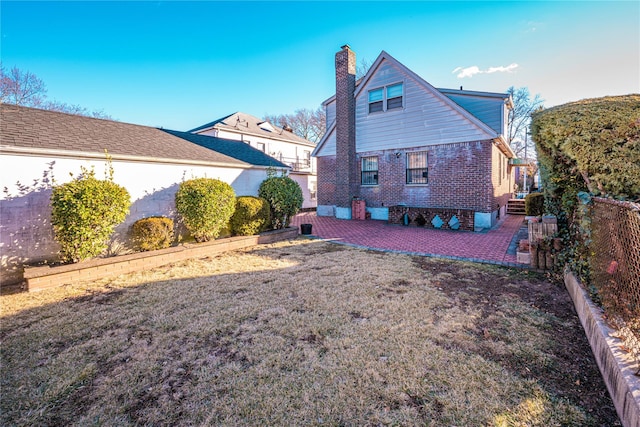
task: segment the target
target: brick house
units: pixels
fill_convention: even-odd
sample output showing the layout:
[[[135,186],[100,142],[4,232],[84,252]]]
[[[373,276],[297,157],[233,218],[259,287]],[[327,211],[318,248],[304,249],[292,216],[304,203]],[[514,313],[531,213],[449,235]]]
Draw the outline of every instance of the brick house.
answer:
[[[364,200],[368,217],[396,223],[408,222],[439,228],[475,230],[491,227],[505,211],[514,183],[509,159],[516,158],[505,137],[508,109],[513,107],[509,94],[435,88],[383,50],[364,77],[355,81],[356,57],[347,44],[336,55],[336,94],[323,103],[327,116],[327,131],[313,153],[318,163],[318,215],[351,219],[354,199]]]

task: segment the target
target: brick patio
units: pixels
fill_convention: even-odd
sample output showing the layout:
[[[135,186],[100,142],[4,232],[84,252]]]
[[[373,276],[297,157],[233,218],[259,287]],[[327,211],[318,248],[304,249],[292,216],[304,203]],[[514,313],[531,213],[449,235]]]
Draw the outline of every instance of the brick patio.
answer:
[[[360,247],[420,255],[441,257],[521,267],[528,267],[528,264],[517,264],[515,250],[512,242],[522,225],[524,216],[507,215],[492,229],[482,232],[454,231],[388,224],[384,221],[372,220],[342,220],[331,217],[318,217],[315,212],[304,212],[295,216],[290,225],[300,228],[300,224],[307,223],[312,224],[312,235],[319,238]]]

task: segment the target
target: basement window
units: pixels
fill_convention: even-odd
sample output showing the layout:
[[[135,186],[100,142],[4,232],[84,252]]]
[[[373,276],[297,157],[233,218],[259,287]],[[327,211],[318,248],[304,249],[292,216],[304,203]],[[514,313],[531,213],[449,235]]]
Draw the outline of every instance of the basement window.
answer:
[[[372,156],[370,157],[363,157],[361,160],[361,185],[378,185],[378,156]]]
[[[428,175],[427,154],[426,150],[421,152],[408,152],[406,158],[407,158],[406,179],[407,184],[428,184]]]

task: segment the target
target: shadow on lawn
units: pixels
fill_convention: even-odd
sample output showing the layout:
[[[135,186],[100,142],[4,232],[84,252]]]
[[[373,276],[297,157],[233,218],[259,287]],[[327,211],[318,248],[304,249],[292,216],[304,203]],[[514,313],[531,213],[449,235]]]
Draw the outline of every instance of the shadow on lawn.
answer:
[[[48,291],[61,299],[6,315],[0,328],[3,345],[0,350],[3,373],[2,419],[4,424],[137,423],[166,424],[323,424],[353,424],[366,423],[486,425],[503,418],[518,423],[533,415],[532,425],[562,421],[568,425],[615,425],[618,421],[565,291],[536,274],[464,263],[365,251],[314,241],[300,241],[175,264],[148,272],[102,281],[98,284]],[[47,300],[47,293],[9,296],[4,299]],[[531,330],[530,342],[517,335],[517,329]],[[542,405],[537,415],[526,404]]]

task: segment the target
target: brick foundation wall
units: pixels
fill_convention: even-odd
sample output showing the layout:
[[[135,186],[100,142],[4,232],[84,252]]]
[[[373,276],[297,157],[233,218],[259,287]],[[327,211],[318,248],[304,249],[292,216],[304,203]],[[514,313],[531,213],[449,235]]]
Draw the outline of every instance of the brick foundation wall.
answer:
[[[453,216],[456,216],[460,223],[459,230],[470,231],[474,231],[474,211],[458,209],[434,208],[406,207],[407,206],[391,206],[389,209],[389,223],[394,224],[403,224],[403,217],[406,212],[408,214],[410,226],[422,226],[418,222],[420,216],[425,220],[424,228],[435,228],[431,222],[437,214],[444,223],[440,229],[451,229],[449,222]]]
[[[356,165],[360,182],[361,157],[378,156],[379,168],[379,183],[375,186],[360,186],[360,195],[369,207],[388,207],[403,204],[414,207],[442,208],[480,212],[492,212],[496,207],[491,171],[493,148],[492,140],[429,146],[404,150],[389,150],[358,153]],[[428,151],[428,185],[406,185],[406,153],[410,151]]]

